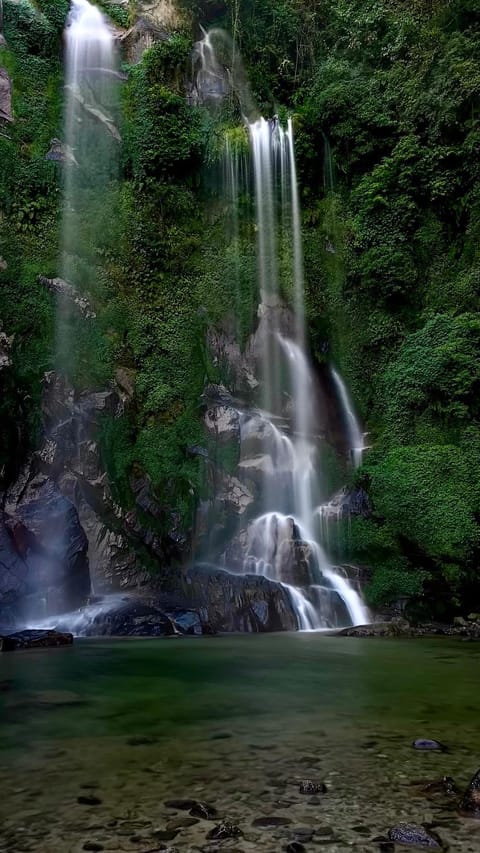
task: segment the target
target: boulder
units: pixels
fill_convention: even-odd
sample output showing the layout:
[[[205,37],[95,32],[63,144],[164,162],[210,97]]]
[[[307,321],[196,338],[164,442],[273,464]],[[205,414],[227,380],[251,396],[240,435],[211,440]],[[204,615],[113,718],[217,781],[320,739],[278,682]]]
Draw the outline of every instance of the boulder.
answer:
[[[218,632],[260,632],[294,630],[298,628],[296,617],[287,591],[283,586],[261,576],[232,574],[226,571],[205,565],[193,567],[185,573],[181,582],[182,588],[178,591],[188,606],[198,610],[202,622]]]
[[[459,810],[461,815],[467,817],[478,819],[480,819],[480,768],[472,778],[467,788],[459,805]]]

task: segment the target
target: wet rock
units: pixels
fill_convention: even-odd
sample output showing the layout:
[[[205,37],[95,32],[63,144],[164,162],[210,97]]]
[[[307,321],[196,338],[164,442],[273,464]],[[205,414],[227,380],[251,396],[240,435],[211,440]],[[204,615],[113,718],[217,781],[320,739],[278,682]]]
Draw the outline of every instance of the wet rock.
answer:
[[[379,853],[394,853],[395,849],[395,845],[394,843],[387,840],[385,841],[381,841],[379,844]]]
[[[189,569],[184,576],[182,591],[186,601],[194,602],[203,623],[211,626],[215,631],[222,632],[240,631],[252,633],[273,631],[296,630],[297,622],[288,593],[284,587],[262,576],[238,575],[218,569],[207,564],[202,564]]]
[[[89,841],[84,844],[82,849],[86,851],[92,851],[92,853],[93,853],[104,850],[104,849],[103,845],[98,843],[99,842],[93,842]]]
[[[286,853],[306,853],[306,848],[301,842],[297,841],[292,841],[286,845],[285,849]]]
[[[83,805],[94,806],[99,805],[103,802],[100,798],[94,795],[80,795],[77,799],[77,803]]]
[[[461,815],[467,817],[478,819],[480,819],[480,770],[478,770],[472,778],[467,788],[459,805],[459,810]]]
[[[264,817],[257,818],[252,821],[252,825],[254,828],[268,830],[274,829],[282,826],[286,826],[292,823],[292,820],[290,818],[271,816],[262,816]]]
[[[321,793],[323,794],[327,792],[327,788],[325,784],[312,781],[313,780],[303,780],[299,785],[299,793],[307,795],[312,795],[316,794]]]
[[[0,651],[11,651],[23,649],[30,649],[49,648],[72,645],[73,643],[73,634],[50,630],[25,630],[1,637],[0,638]]]
[[[408,621],[402,618],[397,618],[390,621],[378,622],[344,629],[338,632],[338,636],[362,638],[389,637],[404,637],[415,636],[415,632]]]
[[[389,830],[388,836],[389,840],[397,844],[401,844],[407,846],[414,846],[429,849],[435,849],[442,850],[442,844],[438,836],[428,831],[421,825],[410,824],[404,823],[396,826]]]
[[[207,839],[212,840],[221,840],[233,838],[240,836],[243,834],[240,828],[236,825],[227,820],[225,820],[208,832]]]
[[[194,802],[189,811],[189,813],[192,817],[199,818],[209,821],[214,820],[217,816],[217,810],[212,806],[206,803],[202,802]]]
[[[435,740],[421,738],[415,740],[412,745],[414,749],[425,751],[446,751],[447,747],[439,742]]]

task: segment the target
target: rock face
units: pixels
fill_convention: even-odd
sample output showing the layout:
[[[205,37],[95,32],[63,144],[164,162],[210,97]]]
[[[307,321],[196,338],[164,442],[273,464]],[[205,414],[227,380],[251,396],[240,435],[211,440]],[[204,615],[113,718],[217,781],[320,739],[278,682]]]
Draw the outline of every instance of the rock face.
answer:
[[[13,122],[13,118],[11,100],[11,94],[12,90],[10,78],[7,72],[4,68],[0,68],[0,121]]]
[[[87,554],[88,542],[79,521],[77,512],[72,503],[63,496],[53,482],[40,478],[29,483],[28,491],[19,497],[15,504],[8,504],[0,524],[0,611],[2,622],[13,616],[17,618],[37,618],[42,615],[54,614],[77,608],[85,602],[90,590],[90,580]]]

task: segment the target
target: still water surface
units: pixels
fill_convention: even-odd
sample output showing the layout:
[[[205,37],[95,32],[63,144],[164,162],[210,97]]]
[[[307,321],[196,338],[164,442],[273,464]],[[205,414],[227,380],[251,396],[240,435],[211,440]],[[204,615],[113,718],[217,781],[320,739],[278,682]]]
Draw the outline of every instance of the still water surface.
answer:
[[[451,851],[480,851],[480,823],[460,818],[456,812],[457,799],[441,794],[428,799],[413,782],[451,775],[462,790],[480,764],[480,644],[443,640],[364,640],[307,634],[157,640],[77,641],[72,649],[5,654],[0,659],[1,746],[0,765],[4,782],[0,807],[0,848],[1,852],[74,853],[87,849],[148,852],[174,846],[178,851],[217,850],[280,852],[297,836],[310,851],[379,853],[377,838],[398,821],[432,824]],[[201,821],[183,826],[190,814],[165,807],[164,802],[177,797],[206,801],[242,829],[244,836],[216,844],[205,837],[216,822]],[[412,750],[411,742],[418,737],[435,738],[449,745],[448,753],[425,753]],[[329,793],[315,797],[300,794],[297,787],[302,779],[325,782]],[[252,821],[264,816],[288,819],[286,825],[266,830],[252,826]],[[81,796],[101,801],[90,805],[77,802]]]

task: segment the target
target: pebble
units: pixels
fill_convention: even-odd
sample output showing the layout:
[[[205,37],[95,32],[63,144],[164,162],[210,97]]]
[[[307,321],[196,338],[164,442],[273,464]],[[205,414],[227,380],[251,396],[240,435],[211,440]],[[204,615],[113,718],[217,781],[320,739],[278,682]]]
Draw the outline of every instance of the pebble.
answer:
[[[302,780],[299,785],[299,793],[303,794],[312,795],[320,793],[326,793],[327,789],[325,783],[318,783],[311,780]]]

